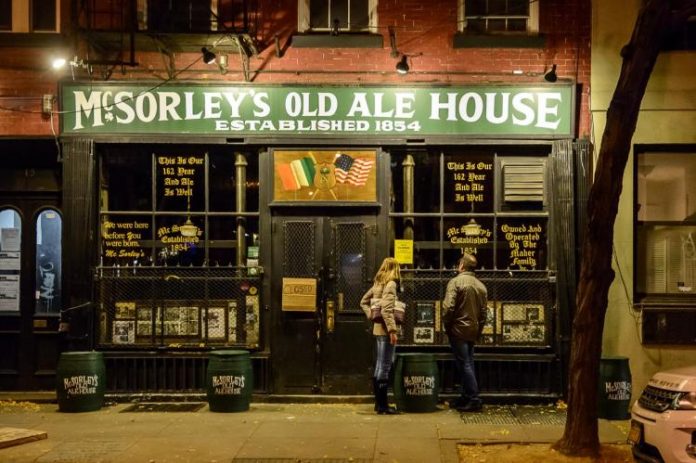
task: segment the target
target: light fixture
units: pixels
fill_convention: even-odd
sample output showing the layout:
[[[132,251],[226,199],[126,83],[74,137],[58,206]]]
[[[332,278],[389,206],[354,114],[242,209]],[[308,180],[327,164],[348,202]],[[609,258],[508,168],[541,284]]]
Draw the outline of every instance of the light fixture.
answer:
[[[393,26],[388,26],[388,28],[390,43],[391,50],[390,55],[393,58],[397,58],[400,54],[397,48],[396,41],[396,37],[395,30]]]
[[[46,117],[50,117],[53,111],[54,95],[52,94],[44,94],[42,97],[42,104],[41,108],[42,116]]]
[[[550,70],[544,74],[544,79],[548,82],[556,82],[558,78],[556,71],[557,65],[553,64]]]
[[[198,231],[198,227],[194,224],[193,224],[189,216],[184,224],[179,227],[180,234],[184,237],[193,237],[197,236]]]
[[[474,218],[471,218],[469,222],[463,227],[465,236],[479,236],[481,231],[481,225],[476,222]]]
[[[228,70],[228,55],[222,54],[217,58],[218,64],[218,66],[222,75],[226,74]]]
[[[201,48],[203,63],[210,64],[214,62],[216,58],[216,54],[205,47]]]
[[[67,59],[61,56],[57,56],[52,59],[51,65],[54,70],[59,70],[64,68],[67,63]]]
[[[408,73],[410,69],[408,62],[408,58],[406,55],[402,55],[402,57],[398,63],[396,65],[396,71],[400,74],[404,75]]]
[[[199,229],[191,220],[190,215],[190,201],[192,190],[187,191],[187,218],[184,224],[179,227],[179,231],[182,237],[197,237]]]

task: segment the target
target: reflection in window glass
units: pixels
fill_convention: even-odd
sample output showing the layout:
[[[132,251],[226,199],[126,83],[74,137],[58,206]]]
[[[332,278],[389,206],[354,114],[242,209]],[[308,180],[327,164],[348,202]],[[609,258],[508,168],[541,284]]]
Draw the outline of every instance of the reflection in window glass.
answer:
[[[20,293],[21,233],[22,229],[21,218],[17,212],[11,209],[0,210],[0,312],[7,311],[19,311]]]
[[[637,179],[638,221],[680,221],[696,222],[696,153],[641,153],[638,157]]]
[[[36,298],[35,313],[59,313],[61,306],[61,281],[62,259],[62,218],[56,210],[48,209],[40,213],[37,218],[36,229],[36,275],[35,292]]]

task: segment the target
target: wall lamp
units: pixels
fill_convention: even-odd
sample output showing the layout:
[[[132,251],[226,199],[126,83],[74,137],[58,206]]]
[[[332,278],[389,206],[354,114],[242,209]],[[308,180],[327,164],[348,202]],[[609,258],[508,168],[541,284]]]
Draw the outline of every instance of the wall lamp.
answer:
[[[408,59],[407,55],[404,54],[396,65],[396,70],[398,74],[404,75],[408,73],[410,69],[410,67],[408,63]]]
[[[214,62],[216,58],[216,54],[205,47],[201,48],[203,63],[210,64]]]
[[[553,64],[550,70],[544,74],[544,78],[547,82],[551,82],[552,83],[557,81],[558,77],[556,73],[557,65]]]

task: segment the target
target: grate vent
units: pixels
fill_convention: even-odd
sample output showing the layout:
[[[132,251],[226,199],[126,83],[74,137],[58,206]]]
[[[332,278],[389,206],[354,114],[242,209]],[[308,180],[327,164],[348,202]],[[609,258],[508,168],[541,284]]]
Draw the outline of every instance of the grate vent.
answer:
[[[205,406],[205,403],[138,403],[130,406],[121,411],[121,413],[128,412],[196,412]]]

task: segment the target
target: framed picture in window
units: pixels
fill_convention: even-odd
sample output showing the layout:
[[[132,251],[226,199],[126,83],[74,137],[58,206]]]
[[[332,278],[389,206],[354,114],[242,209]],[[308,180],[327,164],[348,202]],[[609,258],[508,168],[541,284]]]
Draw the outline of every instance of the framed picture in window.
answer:
[[[135,341],[135,321],[124,321],[121,320],[113,322],[113,329],[112,342],[115,344],[133,344]]]
[[[217,306],[215,307],[209,307],[206,312],[204,309],[203,315],[205,334],[208,340],[225,340],[226,336],[226,327],[225,306]]]
[[[132,301],[119,301],[115,303],[114,318],[119,320],[126,319],[135,319],[136,315],[136,303]]]

